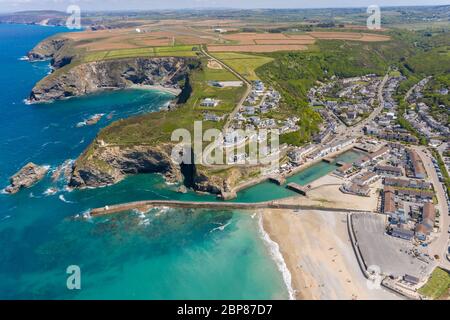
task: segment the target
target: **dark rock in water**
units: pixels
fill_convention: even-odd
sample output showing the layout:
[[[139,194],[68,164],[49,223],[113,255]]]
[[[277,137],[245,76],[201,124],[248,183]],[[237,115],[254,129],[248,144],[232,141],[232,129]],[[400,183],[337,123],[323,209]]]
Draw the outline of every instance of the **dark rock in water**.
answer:
[[[183,185],[181,186],[177,189],[178,194],[179,193],[186,194],[188,192],[188,188],[187,190],[186,186]]]
[[[48,167],[39,166],[31,162],[26,165],[18,172],[10,178],[11,185],[4,190],[8,193],[13,194],[17,193],[20,189],[24,188],[28,188],[30,187],[42,179],[46,174],[48,170]]]

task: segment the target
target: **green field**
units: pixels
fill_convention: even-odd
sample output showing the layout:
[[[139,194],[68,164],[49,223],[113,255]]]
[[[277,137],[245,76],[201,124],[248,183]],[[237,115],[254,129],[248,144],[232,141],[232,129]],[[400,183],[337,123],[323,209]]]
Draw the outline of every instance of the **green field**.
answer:
[[[450,284],[450,274],[442,269],[437,267],[433,272],[430,278],[426,284],[419,289],[419,293],[433,299],[438,299],[443,297],[449,294]]]
[[[251,55],[247,54],[235,53],[223,52],[225,53],[213,53],[212,55],[226,64],[244,77],[248,80],[258,80],[259,78],[256,73],[256,69],[274,60],[270,57]]]
[[[229,113],[233,110],[245,91],[245,86],[237,88],[219,88],[208,86],[208,81],[215,78],[213,74],[215,70],[206,67],[207,63],[207,59],[202,59],[201,67],[196,69],[191,72],[189,81],[192,86],[192,91],[190,97],[187,102],[181,105],[176,109],[170,112],[161,111],[118,121],[105,128],[100,132],[99,137],[110,143],[121,145],[146,144],[155,144],[159,142],[169,142],[174,129],[183,128],[193,131],[194,121],[199,121],[203,120],[203,112],[207,110],[220,116]],[[200,101],[204,98],[216,98],[222,102],[218,106],[209,108],[200,107]],[[223,129],[225,120],[220,122],[213,122],[209,121],[203,122],[203,130],[211,128]],[[229,73],[227,70],[220,70],[222,74]]]
[[[233,74],[227,70],[225,69],[210,69],[205,66],[203,67],[209,69],[204,74],[204,80],[209,81],[239,81],[239,79]]]
[[[82,58],[82,62],[89,62],[106,60],[117,59],[129,58],[142,57],[163,57],[167,56],[182,57],[196,57],[197,46],[174,46],[172,47],[151,47],[131,49],[122,49],[103,51],[97,51],[86,53]]]

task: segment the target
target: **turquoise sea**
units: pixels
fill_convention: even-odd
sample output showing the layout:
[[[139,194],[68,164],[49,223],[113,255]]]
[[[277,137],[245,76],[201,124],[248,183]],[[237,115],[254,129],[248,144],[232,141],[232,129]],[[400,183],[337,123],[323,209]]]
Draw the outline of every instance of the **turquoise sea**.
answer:
[[[54,183],[49,176],[36,185],[15,195],[0,194],[0,299],[287,299],[289,295],[280,270],[272,258],[272,252],[262,239],[257,218],[237,212],[221,212],[165,209],[154,210],[145,215],[135,212],[129,212],[113,216],[93,219],[79,219],[75,217],[91,208],[117,203],[146,199],[172,199],[206,201],[216,200],[211,196],[201,196],[194,193],[182,194],[176,192],[176,186],[167,186],[159,175],[141,175],[129,178],[114,186],[92,190],[66,192],[62,181]],[[31,63],[20,59],[39,41],[53,34],[67,31],[62,28],[16,25],[0,25],[0,87],[0,189],[8,186],[8,178],[28,162],[48,165],[54,169],[68,159],[76,159],[94,138],[100,129],[112,121],[142,113],[157,110],[171,99],[170,95],[155,91],[132,90],[106,93],[48,104],[26,105],[24,101],[34,84],[50,71],[48,62]],[[239,193],[237,201],[261,201],[294,195],[289,190],[264,183]],[[306,184],[333,170],[334,165],[320,164],[304,171],[290,180]],[[66,267],[77,264],[81,269],[81,290],[69,291],[66,286]],[[76,124],[97,113],[112,115],[111,119],[104,118],[95,126],[76,127]],[[58,188],[55,195],[46,195],[47,188]],[[354,153],[343,156],[355,158]]]

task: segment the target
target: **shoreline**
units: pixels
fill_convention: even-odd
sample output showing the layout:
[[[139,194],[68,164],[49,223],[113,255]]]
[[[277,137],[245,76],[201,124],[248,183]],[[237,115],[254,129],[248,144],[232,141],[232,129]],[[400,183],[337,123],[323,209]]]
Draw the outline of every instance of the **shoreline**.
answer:
[[[178,96],[183,91],[180,89],[165,87],[161,85],[141,85],[133,84],[135,85],[131,85],[128,89],[146,90],[159,91],[171,94],[175,96]]]
[[[385,289],[371,290],[367,287],[367,282],[359,267],[347,229],[347,214],[323,211],[303,210],[299,213],[285,210],[265,209],[262,218],[262,224],[265,231],[273,242],[277,243],[285,264],[291,275],[291,284],[297,300],[393,300],[402,298]]]
[[[181,89],[169,88],[157,85],[133,85],[128,87],[122,88],[115,87],[101,88],[100,90],[93,92],[89,94],[85,94],[77,96],[72,96],[61,98],[62,99],[51,100],[31,101],[29,97],[22,100],[24,104],[28,105],[41,104],[49,104],[53,103],[57,101],[63,101],[71,99],[82,98],[105,93],[129,90],[157,91],[175,96],[173,98],[177,97],[181,93]]]

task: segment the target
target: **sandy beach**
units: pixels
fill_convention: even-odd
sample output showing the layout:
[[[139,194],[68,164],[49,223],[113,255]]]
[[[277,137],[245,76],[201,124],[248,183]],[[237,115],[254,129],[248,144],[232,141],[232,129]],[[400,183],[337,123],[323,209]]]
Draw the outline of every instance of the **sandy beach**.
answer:
[[[366,284],[366,280],[360,270],[348,235],[346,221],[346,214],[321,211],[304,211],[296,213],[284,210],[268,210],[263,210],[263,226],[269,237],[279,245],[280,251],[291,274],[293,287],[296,299],[316,300],[323,299],[341,300],[399,299],[399,297],[384,289],[374,290],[369,290]]]
[[[307,196],[297,196],[279,200],[279,202],[291,204],[298,203],[306,205],[317,206],[327,208],[336,208],[375,211],[377,207],[378,197],[376,191],[379,186],[376,182],[371,188],[370,197],[364,197],[346,194],[340,191],[339,188],[343,183],[343,179],[329,174],[318,179],[311,183],[311,189],[308,191]]]
[[[159,85],[133,85],[129,87],[132,89],[152,90],[156,90],[169,93],[174,95],[177,96],[181,93],[181,89],[166,87]]]

